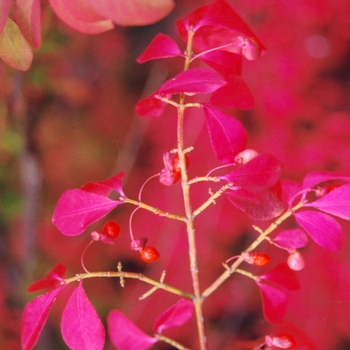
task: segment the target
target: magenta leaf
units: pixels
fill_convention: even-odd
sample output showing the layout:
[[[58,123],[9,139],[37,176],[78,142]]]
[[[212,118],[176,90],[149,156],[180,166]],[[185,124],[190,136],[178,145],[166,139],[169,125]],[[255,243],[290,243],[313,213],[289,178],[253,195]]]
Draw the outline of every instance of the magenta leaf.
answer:
[[[1,1],[0,2],[0,33],[2,32],[4,28],[8,18],[9,13],[11,6],[12,0],[3,0]]]
[[[303,188],[311,188],[321,183],[332,180],[341,180],[345,181],[350,182],[350,177],[332,173],[333,172],[323,171],[314,171],[316,172],[311,172],[307,174],[304,178],[303,183]]]
[[[332,217],[326,214],[316,211],[307,210],[294,213],[295,218],[298,223],[311,237],[316,243],[325,248],[332,251],[336,251],[340,249],[343,241],[341,225]]]
[[[259,57],[261,52],[265,49],[259,40],[249,27],[229,5],[225,0],[218,0],[211,5],[202,7],[197,9],[181,20],[176,22],[177,30],[182,38],[186,43],[188,36],[188,32],[191,28],[195,32],[193,45],[196,50],[205,51],[217,47],[226,46],[220,49],[238,53],[242,52],[244,56],[249,59],[254,59]]]
[[[53,214],[52,223],[64,234],[70,236],[78,235],[82,233],[88,225],[90,225],[109,213],[109,212],[124,201],[119,200],[117,201],[93,193],[78,189],[73,189],[65,192],[60,198],[56,206]]]
[[[301,229],[299,228],[295,228],[297,229],[293,229],[285,230],[279,233],[278,236],[273,239],[273,241],[281,246],[291,250],[298,249],[306,246],[308,242],[308,237],[305,232]]]
[[[305,206],[312,207],[316,208],[327,213],[334,215],[346,220],[350,220],[350,183],[339,187],[333,190],[319,199],[313,202],[305,204]]]
[[[146,117],[158,117],[162,115],[166,106],[167,106],[167,103],[162,101],[156,97],[156,93],[151,96],[143,99],[138,102],[136,106],[136,112],[139,116]]]
[[[242,57],[238,54],[225,51],[211,51],[198,55],[198,57],[213,69],[225,77],[233,74],[237,75],[241,75],[242,67]],[[195,55],[193,59],[197,58]]]
[[[121,197],[126,197],[122,189],[122,181],[124,176],[124,172],[121,172],[105,180],[97,182],[90,182],[82,186],[81,189],[88,192],[94,193],[98,195],[105,196],[107,196],[114,190],[120,194],[123,196]]]
[[[227,84],[214,92],[209,102],[215,105],[218,105],[224,107],[235,107],[244,110],[250,109],[254,107],[254,98],[249,88],[240,76],[236,74],[233,74],[225,77]]]
[[[105,332],[104,327],[96,311],[88,299],[82,286],[82,281],[81,281],[70,297],[62,313],[61,328],[61,332],[64,340],[71,350],[102,350],[105,342]]]
[[[167,81],[160,87],[159,92],[165,94],[163,93],[174,94],[182,93],[191,94],[206,94],[211,93],[227,83],[222,78],[211,70],[203,68],[194,68],[182,72],[173,78]]]
[[[89,4],[87,0],[49,0],[50,4],[52,8],[59,18],[69,26],[78,31],[89,34],[95,34],[107,31],[112,29],[114,25],[111,20],[106,17],[102,16]]]
[[[238,208],[247,214],[251,219],[256,220],[269,220],[281,214],[283,210],[283,207],[274,194],[270,191],[263,192],[258,194],[251,193],[243,189],[237,190],[229,190],[225,192],[231,202]]]
[[[290,290],[296,290],[300,289],[300,284],[297,278],[297,276],[295,272],[289,268],[287,264],[281,263],[277,265],[273,268],[273,269],[263,275],[259,276],[259,278],[273,282]]]
[[[30,350],[34,347],[45,324],[50,310],[58,294],[64,287],[63,285],[62,287],[49,292],[38,296],[25,306],[22,318],[21,337],[22,350]]]
[[[271,155],[267,154],[260,154],[245,164],[242,165],[232,171],[228,174],[220,177],[250,192],[259,193],[267,190],[273,186],[278,180],[280,176],[282,168],[281,162]]]
[[[175,57],[179,56],[183,57],[185,56],[180,50],[178,46],[174,40],[168,36],[161,33],[159,33],[151,42],[145,50],[136,60],[139,64],[145,62],[149,60],[161,58]]]
[[[210,141],[216,156],[222,163],[227,164],[234,163],[235,156],[246,148],[247,139],[247,135],[244,127],[238,120],[211,106],[204,105],[204,109]]]
[[[28,292],[33,292],[44,289],[53,289],[57,288],[61,286],[61,282],[64,281],[64,277],[67,270],[67,267],[64,265],[59,263],[53,268],[47,276],[43,278],[32,283],[28,288]]]
[[[281,290],[273,286],[264,283],[259,281],[256,281],[260,289],[262,300],[263,313],[267,321],[271,323],[281,323],[287,310],[288,303],[286,294]]]
[[[190,300],[180,299],[178,302],[169,308],[158,317],[155,323],[154,328],[157,333],[161,334],[163,331],[165,329],[176,326],[181,326],[191,318],[193,311],[193,304]]]
[[[111,341],[114,346],[121,350],[145,350],[149,348],[159,340],[157,338],[151,337],[146,334],[141,330],[131,321],[122,313],[118,310],[112,310],[109,314],[107,319],[108,329],[108,333]]]

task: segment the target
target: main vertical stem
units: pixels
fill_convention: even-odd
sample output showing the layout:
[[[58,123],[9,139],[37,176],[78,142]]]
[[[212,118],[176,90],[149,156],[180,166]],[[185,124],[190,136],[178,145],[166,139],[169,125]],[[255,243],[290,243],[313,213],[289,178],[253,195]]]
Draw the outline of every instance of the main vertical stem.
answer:
[[[205,331],[203,311],[202,309],[203,299],[201,293],[199,279],[199,271],[197,259],[196,241],[195,236],[194,220],[190,197],[190,186],[188,183],[188,177],[184,151],[184,112],[185,94],[180,95],[180,101],[178,109],[177,139],[178,153],[181,165],[182,185],[185,211],[189,249],[190,268],[192,279],[194,295],[194,302],[199,341],[201,350],[206,350],[208,349]],[[190,30],[189,30],[185,65],[184,70],[188,70],[192,54],[192,42],[194,33]]]

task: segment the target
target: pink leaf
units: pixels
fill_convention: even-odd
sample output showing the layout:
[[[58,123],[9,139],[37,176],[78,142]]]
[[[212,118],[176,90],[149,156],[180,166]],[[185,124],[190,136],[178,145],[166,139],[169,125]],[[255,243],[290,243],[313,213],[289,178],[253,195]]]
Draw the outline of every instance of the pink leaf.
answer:
[[[142,54],[135,60],[139,63],[142,63],[153,59],[173,57],[181,56],[183,57],[185,56],[180,50],[178,46],[173,39],[166,35],[159,33],[152,41]]]
[[[346,220],[350,220],[350,184],[344,185],[333,190],[319,199],[313,202],[305,204],[305,206],[312,207],[316,208],[325,212],[339,217]]]
[[[296,290],[300,289],[300,284],[298,280],[295,272],[289,268],[287,264],[281,263],[280,263],[271,270],[263,275],[259,276],[259,278],[273,282],[290,290]]]
[[[28,288],[28,292],[33,292],[44,289],[52,289],[57,288],[61,286],[61,282],[64,281],[64,277],[67,270],[67,267],[64,265],[59,263],[53,268],[47,276],[43,278],[32,283]]]
[[[280,176],[282,168],[282,164],[273,156],[268,154],[262,154],[257,156],[248,162],[235,169],[228,174],[219,178],[223,178],[237,186],[241,187],[246,190],[250,192],[257,193],[265,191],[272,187],[278,180]]]
[[[85,191],[95,193],[95,194],[103,196],[107,196],[114,190],[120,194],[124,197],[125,197],[125,195],[122,189],[122,181],[124,176],[124,172],[121,172],[105,180],[97,182],[90,182],[82,186],[81,189]]]
[[[217,158],[224,164],[229,164],[234,162],[235,156],[246,148],[247,138],[246,132],[242,124],[238,120],[211,106],[204,105],[204,110],[210,139],[212,146]]]
[[[155,98],[155,93],[151,96],[146,98],[139,101],[137,105],[136,106],[136,112],[139,116],[146,117],[158,117],[162,115],[166,106],[167,106],[167,103],[162,101],[156,97]]]
[[[105,18],[109,18],[115,23],[122,26],[129,26],[131,25],[136,26],[152,24],[162,19],[172,11],[174,7],[174,0],[127,0],[129,1],[121,0],[84,0]]]
[[[15,69],[19,70],[24,71],[28,70],[32,62],[33,56],[32,49],[28,43],[23,36],[16,23],[12,20],[8,19],[4,28],[0,36],[0,58],[9,66]]]
[[[303,188],[311,188],[321,183],[332,180],[341,180],[345,181],[350,182],[350,177],[348,176],[344,176],[339,174],[335,174],[331,172],[325,171],[314,171],[316,172],[311,172],[307,174],[304,178],[303,183]]]
[[[61,332],[64,340],[71,350],[102,350],[105,342],[105,331],[102,323],[94,308],[88,299],[82,286],[82,281],[81,281],[70,297],[62,313],[61,328]]]
[[[49,292],[38,296],[26,305],[22,317],[21,338],[22,350],[29,350],[33,349],[44,326],[48,316],[50,310],[58,294],[64,287],[64,286]]]
[[[203,54],[197,56],[208,65],[219,73],[225,77],[233,74],[237,75],[241,75],[242,67],[242,57],[238,54],[225,51],[210,51]],[[195,55],[193,59],[197,58]]]
[[[260,289],[262,300],[263,313],[267,321],[271,323],[280,323],[282,322],[287,309],[288,304],[286,294],[281,290],[275,287],[266,284],[262,282],[258,281],[257,283]]]
[[[196,50],[205,51],[216,47],[227,46],[221,49],[232,52],[241,53],[249,59],[254,59],[259,57],[261,52],[265,49],[257,37],[248,26],[228,4],[225,0],[218,0],[211,5],[202,7],[197,9],[181,20],[177,21],[177,29],[180,35],[186,43],[190,27],[195,32],[193,45]]]
[[[176,326],[181,326],[191,318],[193,311],[193,304],[190,300],[180,299],[178,302],[169,308],[158,317],[155,323],[154,328],[157,333],[161,334],[163,331],[165,329]]]
[[[41,46],[41,17],[40,0],[16,0],[14,14],[16,22],[25,38],[32,47],[32,48],[37,49]]]
[[[200,68],[194,68],[182,72],[173,78],[167,81],[160,87],[159,92],[161,93],[176,94],[180,93],[193,94],[207,94],[212,92],[216,90],[227,83],[227,82],[214,72],[208,69]]]
[[[247,191],[243,189],[237,190],[230,190],[225,192],[232,203],[238,208],[247,214],[251,219],[256,220],[269,220],[276,217],[282,213],[283,209],[281,204],[276,197],[271,191],[267,191],[262,193],[256,194]]]
[[[49,0],[50,4],[57,16],[69,26],[78,31],[89,34],[95,34],[111,30],[114,26],[112,22],[108,17],[102,16],[89,4],[87,0]]]
[[[4,28],[8,18],[9,13],[11,6],[12,0],[3,0],[1,1],[0,2],[0,33],[2,32]]]
[[[227,84],[214,92],[209,102],[215,105],[218,105],[224,107],[235,107],[244,110],[250,109],[254,107],[254,98],[249,88],[243,80],[239,75],[234,74],[225,77]]]
[[[131,322],[124,314],[117,310],[112,310],[109,314],[107,319],[108,329],[108,333],[111,341],[114,346],[121,350],[145,350],[149,348],[158,341],[158,339],[147,335]]]
[[[323,247],[332,251],[336,251],[340,249],[342,245],[343,239],[342,234],[342,230],[340,224],[332,217],[326,214],[316,211],[306,210],[304,211],[293,213],[298,223],[311,237],[316,243]]]
[[[279,235],[272,240],[281,246],[282,246],[288,249],[295,250],[293,249],[298,249],[306,246],[308,242],[308,237],[304,231],[302,229],[296,228],[297,229],[293,229],[285,230],[278,234]]]
[[[55,208],[52,220],[52,222],[64,235],[72,236],[81,234],[87,226],[95,222],[107,214],[118,205],[124,201],[120,201],[111,200],[105,197],[79,189],[73,189],[65,192],[60,198]]]

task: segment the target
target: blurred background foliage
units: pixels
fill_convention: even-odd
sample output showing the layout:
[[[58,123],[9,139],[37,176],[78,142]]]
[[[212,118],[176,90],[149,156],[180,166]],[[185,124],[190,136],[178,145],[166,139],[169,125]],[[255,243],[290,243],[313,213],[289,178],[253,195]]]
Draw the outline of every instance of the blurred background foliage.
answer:
[[[126,171],[124,190],[129,197],[135,198],[142,183],[162,168],[162,153],[176,147],[174,132],[175,116],[170,107],[162,118],[144,119],[135,116],[134,107],[140,98],[149,95],[166,79],[182,70],[182,61],[175,59],[150,62],[141,66],[134,61],[158,32],[168,34],[180,43],[174,28],[175,20],[182,17],[197,7],[211,2],[202,0],[178,0],[170,15],[153,25],[141,27],[117,27],[103,34],[91,35],[79,33],[65,26],[44,2],[42,7],[43,43],[40,49],[35,51],[32,66],[27,72],[19,72],[0,64],[0,323],[0,344],[3,349],[20,349],[19,335],[22,309],[32,297],[25,290],[33,280],[43,277],[58,261],[69,266],[69,274],[81,273],[80,254],[90,239],[90,232],[101,227],[102,223],[95,224],[89,232],[77,237],[64,237],[51,223],[52,212],[59,197],[65,190],[80,186],[89,181],[102,180],[122,170]],[[244,62],[243,76],[255,96],[256,106],[250,111],[229,110],[248,128],[250,148],[273,154],[284,163],[284,177],[300,181],[308,171],[325,169],[350,175],[350,0],[230,0],[230,4],[249,24],[268,49],[263,57],[253,62]],[[350,292],[349,225],[344,225],[344,248],[333,254],[311,243],[303,252],[307,266],[300,274],[302,290],[292,295],[286,322],[298,326],[320,350],[350,350]],[[85,264],[92,270],[115,269],[117,262],[122,261],[125,271],[141,271],[157,279],[163,269],[167,270],[166,282],[191,289],[186,252],[186,235],[182,226],[140,211],[135,216],[133,229],[137,236],[147,236],[163,257],[152,266],[145,266],[129,247],[128,220],[133,208],[121,206],[107,217],[116,220],[122,225],[122,234],[116,246],[97,244],[87,251]],[[233,349],[233,341],[241,341],[242,349],[248,348],[245,340],[255,339],[276,329],[263,320],[258,290],[239,275],[225,284],[205,305],[209,323],[208,330],[212,349]],[[202,285],[207,286],[222,270],[221,262],[245,248],[255,235],[247,219],[223,198],[198,221],[197,229]],[[119,308],[146,331],[151,332],[154,319],[177,299],[159,292],[142,302],[136,299],[149,288],[135,281],[127,281],[124,291],[115,280],[102,280],[86,281],[84,287],[103,320],[111,308]],[[198,111],[190,112],[188,118],[187,145],[194,145],[195,149],[190,156],[190,176],[204,174],[217,164],[203,129],[203,120]],[[155,180],[145,188],[142,199],[156,207],[177,211],[181,210],[182,200],[177,185],[166,189]],[[36,349],[65,350],[59,329],[60,312],[69,294],[69,288],[52,309],[47,327]],[[190,346],[195,340],[193,324],[175,332],[179,340]],[[207,197],[208,189],[202,187],[193,191],[194,202],[198,203]],[[263,246],[278,262],[286,259],[285,254]],[[106,349],[113,348],[107,341]]]

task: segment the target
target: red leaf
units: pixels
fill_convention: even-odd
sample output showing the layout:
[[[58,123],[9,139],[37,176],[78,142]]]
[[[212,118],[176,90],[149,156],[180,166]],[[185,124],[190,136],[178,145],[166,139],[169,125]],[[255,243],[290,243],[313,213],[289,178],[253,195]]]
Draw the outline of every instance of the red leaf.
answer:
[[[156,95],[154,94],[151,96],[146,98],[139,101],[137,105],[136,106],[136,112],[139,116],[146,117],[158,117],[162,115],[166,106],[167,106],[167,103],[162,101],[154,96]]]
[[[90,182],[82,186],[81,189],[85,191],[94,193],[98,195],[105,196],[107,196],[114,190],[119,193],[122,197],[126,197],[122,189],[122,181],[124,176],[124,172],[119,172],[119,173],[109,178],[109,179],[97,182]]]
[[[306,246],[308,242],[308,237],[305,232],[301,229],[299,228],[295,228],[297,229],[293,229],[285,230],[278,234],[279,235],[272,240],[281,246],[282,246],[288,249],[295,250],[293,249],[298,249]]]
[[[43,278],[32,283],[28,288],[28,292],[33,292],[44,289],[53,289],[58,287],[61,286],[61,282],[64,281],[64,277],[67,270],[67,267],[64,265],[59,263],[53,268],[47,276]]]
[[[78,235],[82,233],[88,225],[90,225],[104,216],[121,203],[122,201],[111,200],[105,197],[79,189],[73,189],[65,192],[60,198],[55,208],[52,220],[52,223],[64,234],[70,236]]]
[[[40,0],[16,0],[14,14],[16,22],[20,29],[22,33],[32,48],[37,49],[41,46],[41,17]]]
[[[145,350],[149,348],[159,340],[157,338],[151,337],[146,334],[136,326],[122,313],[118,310],[112,310],[109,314],[107,319],[108,329],[108,333],[111,341],[114,346],[121,350]]]
[[[343,239],[342,234],[342,230],[340,224],[332,217],[326,214],[320,212],[308,210],[305,210],[300,212],[295,212],[294,215],[298,223],[311,237],[316,243],[323,247],[332,251],[336,251],[340,249],[342,245]]]
[[[225,79],[228,84],[216,90],[213,94],[209,102],[215,105],[218,105],[224,107],[235,107],[244,110],[250,109],[254,107],[254,98],[249,88],[240,76],[236,74],[231,74],[233,75],[226,76]]]
[[[174,4],[173,0],[127,0],[129,1],[121,0],[83,0],[86,2],[105,18],[111,19],[115,23],[122,26],[138,25],[136,26],[152,24],[160,20],[170,13],[174,9]]]
[[[89,4],[87,0],[49,0],[50,4],[57,16],[69,26],[78,31],[89,34],[95,34],[107,31],[113,28],[114,26],[111,20],[108,19],[108,17],[102,16]]]
[[[24,310],[22,318],[21,337],[22,350],[30,350],[34,347],[43,328],[47,319],[50,310],[58,294],[65,286],[54,290],[45,294],[40,295],[27,304]]]
[[[206,94],[211,93],[227,83],[227,82],[214,72],[208,69],[200,68],[193,68],[180,73],[175,77],[167,81],[160,87],[159,92],[165,94],[163,93],[174,94],[182,93],[191,94]]]
[[[246,148],[247,138],[246,132],[242,124],[238,120],[211,106],[204,105],[204,110],[210,139],[212,146],[217,158],[224,164],[229,164],[234,162],[235,156]]]
[[[319,199],[313,202],[305,204],[306,207],[313,207],[346,220],[350,220],[350,184],[344,185],[333,190]]]
[[[300,284],[297,278],[297,276],[295,272],[289,268],[287,264],[281,263],[280,263],[271,270],[263,275],[259,276],[259,278],[273,282],[290,290],[296,290],[300,289]]]
[[[271,323],[279,323],[283,322],[283,319],[287,309],[288,304],[286,294],[281,290],[275,287],[266,284],[262,282],[258,281],[257,283],[260,289],[262,300],[263,313],[267,321]]]
[[[181,326],[191,318],[193,311],[193,304],[190,300],[180,299],[178,302],[169,308],[158,317],[154,325],[154,329],[157,333],[161,334],[163,331],[165,329],[176,326]]]
[[[303,183],[303,188],[311,188],[319,184],[327,181],[339,179],[337,180],[343,180],[348,182],[350,181],[350,177],[348,176],[344,176],[339,174],[335,174],[331,172],[325,171],[314,171],[316,172],[311,172],[307,174],[304,178]]]
[[[152,41],[142,54],[135,60],[139,63],[142,63],[152,59],[163,58],[182,56],[183,57],[185,56],[180,50],[178,46],[173,39],[166,35],[159,33]]]
[[[282,168],[282,164],[273,156],[268,154],[262,154],[257,156],[248,162],[235,169],[228,174],[219,178],[223,178],[237,186],[241,187],[249,192],[258,193],[265,191],[272,187],[278,180],[280,176]]]
[[[102,350],[105,342],[105,331],[102,323],[94,308],[88,299],[82,286],[82,280],[78,286],[74,291],[68,301],[62,313],[61,332],[64,340],[71,350]]]
[[[193,59],[198,57],[208,65],[219,73],[225,77],[232,74],[241,75],[242,67],[242,59],[241,55],[235,53],[231,53],[226,51],[210,51],[203,54],[196,55]]]
[[[211,5],[202,7],[197,9],[181,20],[177,21],[177,29],[180,35],[185,42],[187,41],[188,32],[191,27],[195,33],[193,47],[200,51],[205,51],[216,47],[227,46],[221,50],[239,53],[243,53],[248,59],[254,59],[259,57],[260,53],[265,49],[259,40],[249,27],[227,3],[225,0],[218,0]]]
[[[28,70],[32,62],[33,56],[32,50],[30,46],[23,36],[18,27],[16,23],[10,19],[8,19],[5,26],[3,31],[0,35],[0,56],[3,61],[9,66],[16,69],[23,71]]]
[[[12,0],[3,0],[1,1],[0,2],[0,33],[2,32],[4,28],[8,18],[9,13],[11,6]]]
[[[225,192],[232,203],[238,208],[247,214],[251,219],[256,220],[269,220],[279,215],[283,212],[283,208],[281,204],[276,197],[271,191],[267,191],[259,194],[254,194],[243,189],[237,190],[230,190]]]

